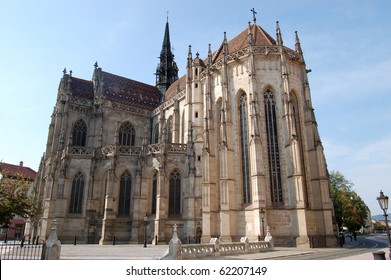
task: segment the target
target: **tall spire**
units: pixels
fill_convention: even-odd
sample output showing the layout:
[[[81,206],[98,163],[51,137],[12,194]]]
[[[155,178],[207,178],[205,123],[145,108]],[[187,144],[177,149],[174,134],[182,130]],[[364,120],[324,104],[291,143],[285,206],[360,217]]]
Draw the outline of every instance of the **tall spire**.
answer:
[[[167,18],[165,29],[164,37],[162,45],[162,49],[160,53],[160,62],[157,67],[156,74],[156,85],[163,94],[164,94],[171,84],[175,82],[178,78],[178,68],[174,60],[174,56],[171,50],[171,46],[170,39],[169,30],[168,15]]]

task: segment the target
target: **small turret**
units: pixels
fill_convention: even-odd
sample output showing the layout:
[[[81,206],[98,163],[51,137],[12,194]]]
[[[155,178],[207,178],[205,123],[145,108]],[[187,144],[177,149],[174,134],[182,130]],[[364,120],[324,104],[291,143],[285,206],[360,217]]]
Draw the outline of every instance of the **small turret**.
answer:
[[[277,45],[283,45],[283,42],[280,28],[279,23],[279,21],[277,21],[276,24],[276,41]]]

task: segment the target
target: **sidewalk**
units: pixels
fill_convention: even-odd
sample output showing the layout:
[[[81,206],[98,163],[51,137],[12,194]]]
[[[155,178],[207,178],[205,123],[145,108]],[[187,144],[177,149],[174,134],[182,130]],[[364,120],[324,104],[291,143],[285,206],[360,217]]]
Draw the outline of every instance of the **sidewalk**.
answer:
[[[135,244],[133,245],[107,245],[103,246],[99,245],[62,245],[61,252],[61,260],[148,260],[159,259],[168,249],[168,245],[149,245],[145,249],[142,244]],[[212,259],[229,260],[257,260],[278,259],[282,257],[293,256],[299,256],[307,254],[314,254],[327,251],[332,252],[338,250],[344,250],[344,248],[314,248],[316,249],[306,248],[276,247],[274,251],[252,254],[225,256]],[[372,252],[362,254],[339,258],[341,260],[374,260]],[[373,251],[382,251],[386,252],[386,259],[389,260],[387,252],[388,248],[383,248],[375,249],[374,247]]]

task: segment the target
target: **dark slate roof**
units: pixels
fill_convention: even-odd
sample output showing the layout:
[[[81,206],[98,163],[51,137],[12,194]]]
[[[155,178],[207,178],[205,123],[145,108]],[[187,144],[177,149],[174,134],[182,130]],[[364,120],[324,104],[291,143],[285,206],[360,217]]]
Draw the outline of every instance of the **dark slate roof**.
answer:
[[[26,180],[32,181],[35,179],[37,172],[32,169],[28,167],[24,167],[23,165],[15,165],[1,162],[0,165],[0,170],[5,177],[14,178],[21,176],[20,177]]]
[[[161,93],[156,87],[106,72],[102,71],[102,75],[105,92],[104,93],[104,97],[113,102],[117,102],[126,105],[148,110],[153,110],[160,105]],[[71,79],[71,87],[72,95],[81,98],[93,100],[94,96],[93,86],[93,82],[73,77]]]

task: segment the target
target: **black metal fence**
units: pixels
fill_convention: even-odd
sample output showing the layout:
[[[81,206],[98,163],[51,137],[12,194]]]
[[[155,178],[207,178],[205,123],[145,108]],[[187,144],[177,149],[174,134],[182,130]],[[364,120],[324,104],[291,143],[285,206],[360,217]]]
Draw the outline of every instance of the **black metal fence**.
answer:
[[[9,241],[6,243],[0,243],[0,259],[3,260],[45,260],[45,251],[46,247],[45,242],[39,244],[38,242],[30,244],[30,241],[26,244],[24,240],[19,241]]]

